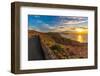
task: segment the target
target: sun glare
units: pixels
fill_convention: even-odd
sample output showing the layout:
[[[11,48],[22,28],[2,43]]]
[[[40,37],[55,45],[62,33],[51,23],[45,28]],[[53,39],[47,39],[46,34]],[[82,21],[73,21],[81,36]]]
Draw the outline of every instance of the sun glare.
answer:
[[[83,34],[87,32],[87,31],[81,28],[77,28],[75,31],[78,33]]]
[[[84,41],[82,37],[82,35],[78,35],[77,37],[77,41],[82,42]]]
[[[85,30],[78,28],[75,30],[78,32],[83,32]]]

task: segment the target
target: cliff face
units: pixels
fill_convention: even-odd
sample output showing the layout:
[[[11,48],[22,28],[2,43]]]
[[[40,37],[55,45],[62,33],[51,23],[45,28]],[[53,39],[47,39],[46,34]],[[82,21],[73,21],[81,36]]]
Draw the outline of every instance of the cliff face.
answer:
[[[79,58],[87,58],[88,57],[87,55],[88,49],[87,51],[88,47],[87,49],[87,43],[81,43],[76,41],[61,37],[59,33],[52,33],[54,32],[50,33],[44,33],[31,30],[29,30],[28,33],[28,37],[31,38],[35,36],[39,36],[42,48],[45,55],[45,58],[48,59],[64,59]]]
[[[58,58],[54,52],[47,46],[41,41],[42,48],[45,55],[45,57],[47,60],[52,59],[58,59]]]

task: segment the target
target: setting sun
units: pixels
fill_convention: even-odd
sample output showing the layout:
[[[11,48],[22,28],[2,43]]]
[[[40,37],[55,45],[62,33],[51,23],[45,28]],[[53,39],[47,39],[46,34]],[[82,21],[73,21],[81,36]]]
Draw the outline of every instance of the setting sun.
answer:
[[[78,33],[83,34],[87,33],[87,30],[81,28],[77,28],[74,30]]]
[[[77,27],[76,31],[81,33],[82,32],[85,30],[78,28]]]

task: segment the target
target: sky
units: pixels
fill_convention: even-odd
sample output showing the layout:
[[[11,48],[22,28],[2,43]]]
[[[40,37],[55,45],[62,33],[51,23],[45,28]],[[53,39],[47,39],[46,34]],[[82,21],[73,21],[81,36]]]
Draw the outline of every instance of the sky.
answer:
[[[31,30],[35,30],[41,32],[53,32],[68,31],[69,29],[70,28],[74,28],[72,27],[76,28],[80,27],[83,28],[87,28],[88,26],[88,17],[73,16],[58,16],[44,15],[28,15],[28,29]]]

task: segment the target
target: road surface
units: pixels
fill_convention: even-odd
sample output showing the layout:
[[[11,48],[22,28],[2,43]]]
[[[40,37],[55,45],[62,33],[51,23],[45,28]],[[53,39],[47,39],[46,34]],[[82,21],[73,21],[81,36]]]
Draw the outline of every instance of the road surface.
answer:
[[[43,50],[41,45],[39,36],[35,36],[31,38],[28,40],[28,60],[45,60],[45,58]]]

